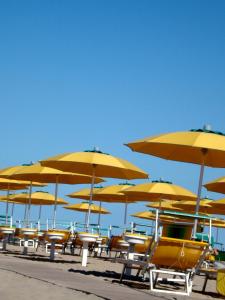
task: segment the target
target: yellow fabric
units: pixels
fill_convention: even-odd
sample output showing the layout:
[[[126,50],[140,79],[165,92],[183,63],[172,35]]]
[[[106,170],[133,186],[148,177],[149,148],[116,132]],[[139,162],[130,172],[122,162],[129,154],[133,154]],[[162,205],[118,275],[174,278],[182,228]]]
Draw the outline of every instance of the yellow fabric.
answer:
[[[16,172],[17,172],[25,167],[23,166],[15,166],[6,168],[0,170],[0,178],[6,178],[12,180],[10,179],[14,179],[9,177]],[[23,184],[27,186],[31,184],[30,180],[23,180],[19,179],[19,181]],[[45,186],[45,184],[38,182],[33,181],[32,184],[34,186]]]
[[[217,276],[216,286],[217,292],[221,295],[225,296],[225,269],[218,269]]]
[[[203,160],[206,166],[217,167],[225,167],[225,136],[220,135],[211,133],[199,132],[194,132],[189,131],[185,132],[177,132],[158,135],[149,137],[131,142],[126,145],[135,151],[171,160],[187,162],[191,163],[202,164]],[[202,149],[206,149],[209,150],[205,154],[203,159],[203,154]]]
[[[181,270],[190,269],[194,268],[197,264],[201,256],[206,246],[207,248],[207,243],[192,241],[190,240],[161,237],[154,253],[150,260],[154,264],[157,266],[165,267],[173,269],[177,269]]]
[[[119,202],[123,203],[128,202],[133,202],[135,201],[130,201],[127,195],[126,195],[122,192],[131,186],[128,184],[122,184],[120,185],[113,185],[105,187],[101,189],[96,189],[96,191],[94,195],[94,199],[97,200],[105,201],[110,202]],[[136,200],[138,201],[138,197]]]
[[[180,186],[179,186],[172,184],[161,182],[149,182],[147,183],[139,184],[135,186],[129,188],[123,191],[124,194],[128,195],[128,199],[140,198],[139,199],[139,200],[146,201],[159,201],[159,200],[164,198],[174,200],[195,200],[197,199],[197,195],[186,189]]]
[[[182,209],[186,212],[191,212],[195,211],[196,203],[197,202],[191,201],[180,201],[175,204],[174,205],[174,206]],[[211,207],[210,204],[213,201],[211,200],[200,200],[199,212],[207,213]]]
[[[57,229],[50,229],[52,230],[48,230],[45,234],[45,240],[49,242],[50,243],[52,242],[50,238],[49,240],[48,233],[53,233],[58,234],[56,233],[63,234],[63,238],[58,240],[57,239],[57,244],[62,244],[66,242],[67,242],[70,237],[71,234],[69,230]]]
[[[90,188],[85,188],[83,189],[82,189],[78,191],[72,193],[66,196],[68,196],[68,197],[81,199],[88,200],[90,199]],[[102,187],[100,188],[94,188],[93,191],[93,198],[95,198],[95,193],[100,189],[102,189]]]
[[[89,208],[89,204],[87,203],[77,203],[79,204],[75,204],[66,206],[63,207],[66,209],[74,210],[82,212],[88,212]],[[90,209],[91,213],[98,213],[105,214],[109,214],[110,212],[102,207],[98,206],[94,204],[91,204]]]
[[[46,160],[42,160],[41,163],[44,166],[56,168],[68,172],[76,172],[93,176],[93,170],[96,176],[115,178],[127,179],[144,178],[148,178],[148,174],[143,171],[129,162],[125,160],[109,155],[101,153],[91,152],[76,152],[72,153],[64,154],[53,157]]]
[[[190,218],[186,218],[181,216],[175,216],[161,215],[160,217],[160,221],[163,223],[168,223],[185,222],[190,222]],[[131,215],[131,216],[143,219],[151,220],[155,221],[156,218],[155,213],[149,211],[145,211],[143,212],[138,212],[134,214]]]
[[[12,179],[23,180],[36,181],[44,183],[54,183],[57,181],[58,183],[69,184],[91,183],[92,179],[92,177],[87,175],[65,172],[53,168],[43,167],[39,163],[29,166],[24,166],[15,172],[10,175],[11,180]],[[105,180],[99,178],[95,178],[95,183],[99,183]]]
[[[163,201],[151,203],[146,205],[147,207],[158,208],[168,210],[180,211],[183,210],[175,206],[177,202],[178,203],[180,202],[176,201],[167,201],[163,200]]]
[[[54,205],[55,200],[55,196],[49,193],[45,192],[35,192],[31,194],[31,204],[34,205]],[[12,195],[10,198],[10,201],[12,202],[16,201],[15,202],[23,204],[27,204],[29,200],[29,194],[25,193],[23,194]],[[60,198],[57,198],[57,205],[63,205],[68,204],[68,202]]]
[[[225,193],[225,177],[222,177],[218,178],[205,184],[204,186],[207,190],[220,193]]]
[[[130,201],[126,195],[122,193],[122,191],[131,186],[129,185],[124,184],[126,185],[115,185],[104,187],[98,188],[94,188],[93,193],[93,200],[98,201],[106,202],[119,203],[133,203],[136,201]],[[86,189],[82,189],[78,191],[68,195],[69,197],[74,198],[78,198],[88,200],[90,199],[90,190],[91,189],[87,188]]]

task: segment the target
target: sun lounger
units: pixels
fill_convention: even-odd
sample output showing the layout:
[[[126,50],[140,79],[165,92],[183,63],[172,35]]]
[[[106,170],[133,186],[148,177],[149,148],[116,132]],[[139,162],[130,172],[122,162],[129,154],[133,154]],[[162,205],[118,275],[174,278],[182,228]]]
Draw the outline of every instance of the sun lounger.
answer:
[[[136,260],[117,260],[118,262],[122,262],[124,265],[120,280],[121,283],[127,268],[138,269],[138,274],[147,272],[149,273],[150,289],[151,291],[168,293],[173,293],[183,295],[190,295],[192,288],[192,283],[193,277],[196,271],[200,266],[208,249],[208,245],[207,243],[181,239],[177,239],[165,237],[160,237],[157,241],[153,241],[151,245],[151,249],[149,253],[149,257],[142,261]],[[179,291],[169,290],[165,287],[157,288],[156,286],[159,282],[164,283],[184,283],[184,291]],[[163,274],[165,278],[160,277],[160,274]]]
[[[111,257],[112,252],[115,252],[115,259],[119,253],[119,256],[126,254],[127,254],[128,247],[127,243],[121,243],[122,240],[123,242],[123,237],[121,236],[112,236],[110,240],[109,241],[108,247],[109,257]]]
[[[46,253],[49,253],[51,246],[51,238],[50,240],[47,234],[57,232],[55,233],[63,234],[63,238],[60,239],[55,242],[55,248],[57,249],[61,249],[62,253],[65,253],[65,250],[67,246],[67,243],[69,239],[71,234],[69,230],[65,230],[51,229],[53,230],[48,230],[45,237],[46,241]]]

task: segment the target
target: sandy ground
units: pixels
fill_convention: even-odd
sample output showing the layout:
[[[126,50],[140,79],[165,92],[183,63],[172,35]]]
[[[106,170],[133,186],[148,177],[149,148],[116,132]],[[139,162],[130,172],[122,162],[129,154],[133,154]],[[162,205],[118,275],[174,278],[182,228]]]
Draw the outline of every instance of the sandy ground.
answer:
[[[178,299],[222,299],[216,292],[216,280],[208,280],[205,294],[201,294],[204,278],[203,276],[196,276],[194,280],[193,291],[190,297],[154,293],[150,292],[148,288],[148,282],[124,281],[124,284],[119,284],[118,279],[122,269],[122,265],[114,262],[107,257],[97,258],[89,257],[88,262],[88,266],[85,268],[81,266],[81,257],[76,254],[72,256],[68,253],[64,255],[58,254],[54,262],[49,262],[48,256],[43,249],[39,249],[37,253],[31,248],[29,248],[29,254],[25,256],[21,254],[22,249],[18,246],[8,245],[8,252],[0,252],[0,300],[10,300],[14,299],[21,300],[52,300],[50,299],[59,300],[64,299],[68,300],[77,299],[124,299],[134,300],[141,299],[163,299],[167,300]]]

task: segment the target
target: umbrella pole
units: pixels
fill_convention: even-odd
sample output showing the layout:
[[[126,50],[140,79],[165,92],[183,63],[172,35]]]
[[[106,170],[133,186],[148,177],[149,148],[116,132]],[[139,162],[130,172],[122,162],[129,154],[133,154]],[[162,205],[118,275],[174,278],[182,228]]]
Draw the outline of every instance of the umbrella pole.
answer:
[[[8,216],[9,202],[8,204],[10,189],[9,191],[9,186],[7,190],[7,194],[6,209],[6,213],[5,220],[6,226],[8,223]]]
[[[126,230],[127,220],[127,212],[128,204],[129,203],[125,202],[125,206],[124,219],[124,226]]]
[[[84,224],[86,227],[87,221],[87,212],[85,212]]]
[[[196,205],[195,214],[198,215],[200,205],[201,193],[203,180],[204,172],[204,163],[202,163],[201,166],[200,170],[199,183],[198,188],[197,201]],[[197,231],[198,220],[196,217],[194,221],[193,234],[193,236],[194,238]]]
[[[93,193],[95,178],[95,171],[96,165],[93,165],[92,180],[91,185],[90,196],[88,210],[87,220],[86,229],[87,233],[89,229],[90,216],[91,210],[91,206],[93,198]]]
[[[158,238],[158,223],[159,219],[158,221],[159,214],[159,211],[160,210],[156,209],[156,213],[155,228],[155,242],[157,242]]]
[[[55,200],[54,205],[53,220],[53,229],[57,228],[56,227],[56,215],[57,205],[58,189],[58,176],[56,177],[55,190]]]
[[[100,210],[98,216],[98,233],[100,233],[100,224],[101,216],[101,212],[102,208],[101,210],[102,206],[102,201],[100,201],[99,205],[100,203],[99,207],[100,205]]]
[[[12,203],[11,210],[11,218],[13,218],[14,212],[15,203]]]
[[[23,227],[26,221],[27,211],[27,203],[25,203],[24,215],[23,222]]]
[[[38,231],[40,231],[40,223],[41,217],[42,205],[39,206],[39,210],[38,223]]]
[[[56,213],[57,205],[58,189],[58,176],[56,177],[55,190],[55,199],[54,204],[53,221],[53,229],[57,228],[56,227]],[[53,261],[55,257],[55,242],[56,242],[53,238],[51,241],[50,257],[50,261]]]
[[[30,215],[31,201],[32,187],[32,181],[30,182],[29,193],[29,199],[28,203],[27,216],[27,221],[26,219],[27,223],[27,228],[29,225],[30,219]]]
[[[219,228],[217,226],[216,231],[216,243],[218,243],[218,238],[219,232]]]

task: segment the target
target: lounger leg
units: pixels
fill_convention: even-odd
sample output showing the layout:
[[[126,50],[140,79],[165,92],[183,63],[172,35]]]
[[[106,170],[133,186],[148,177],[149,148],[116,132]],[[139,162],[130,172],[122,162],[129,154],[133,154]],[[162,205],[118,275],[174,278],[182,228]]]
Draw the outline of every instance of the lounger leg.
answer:
[[[153,274],[151,269],[149,272],[149,278],[150,290],[154,289],[153,288]]]
[[[205,292],[206,287],[208,279],[208,275],[206,274],[203,286],[202,291],[203,292]]]
[[[53,261],[55,257],[55,243],[52,239],[51,243],[50,254],[50,261]]]
[[[126,264],[124,264],[122,272],[120,278],[119,282],[122,283],[122,282],[124,275],[124,274],[126,270]]]

